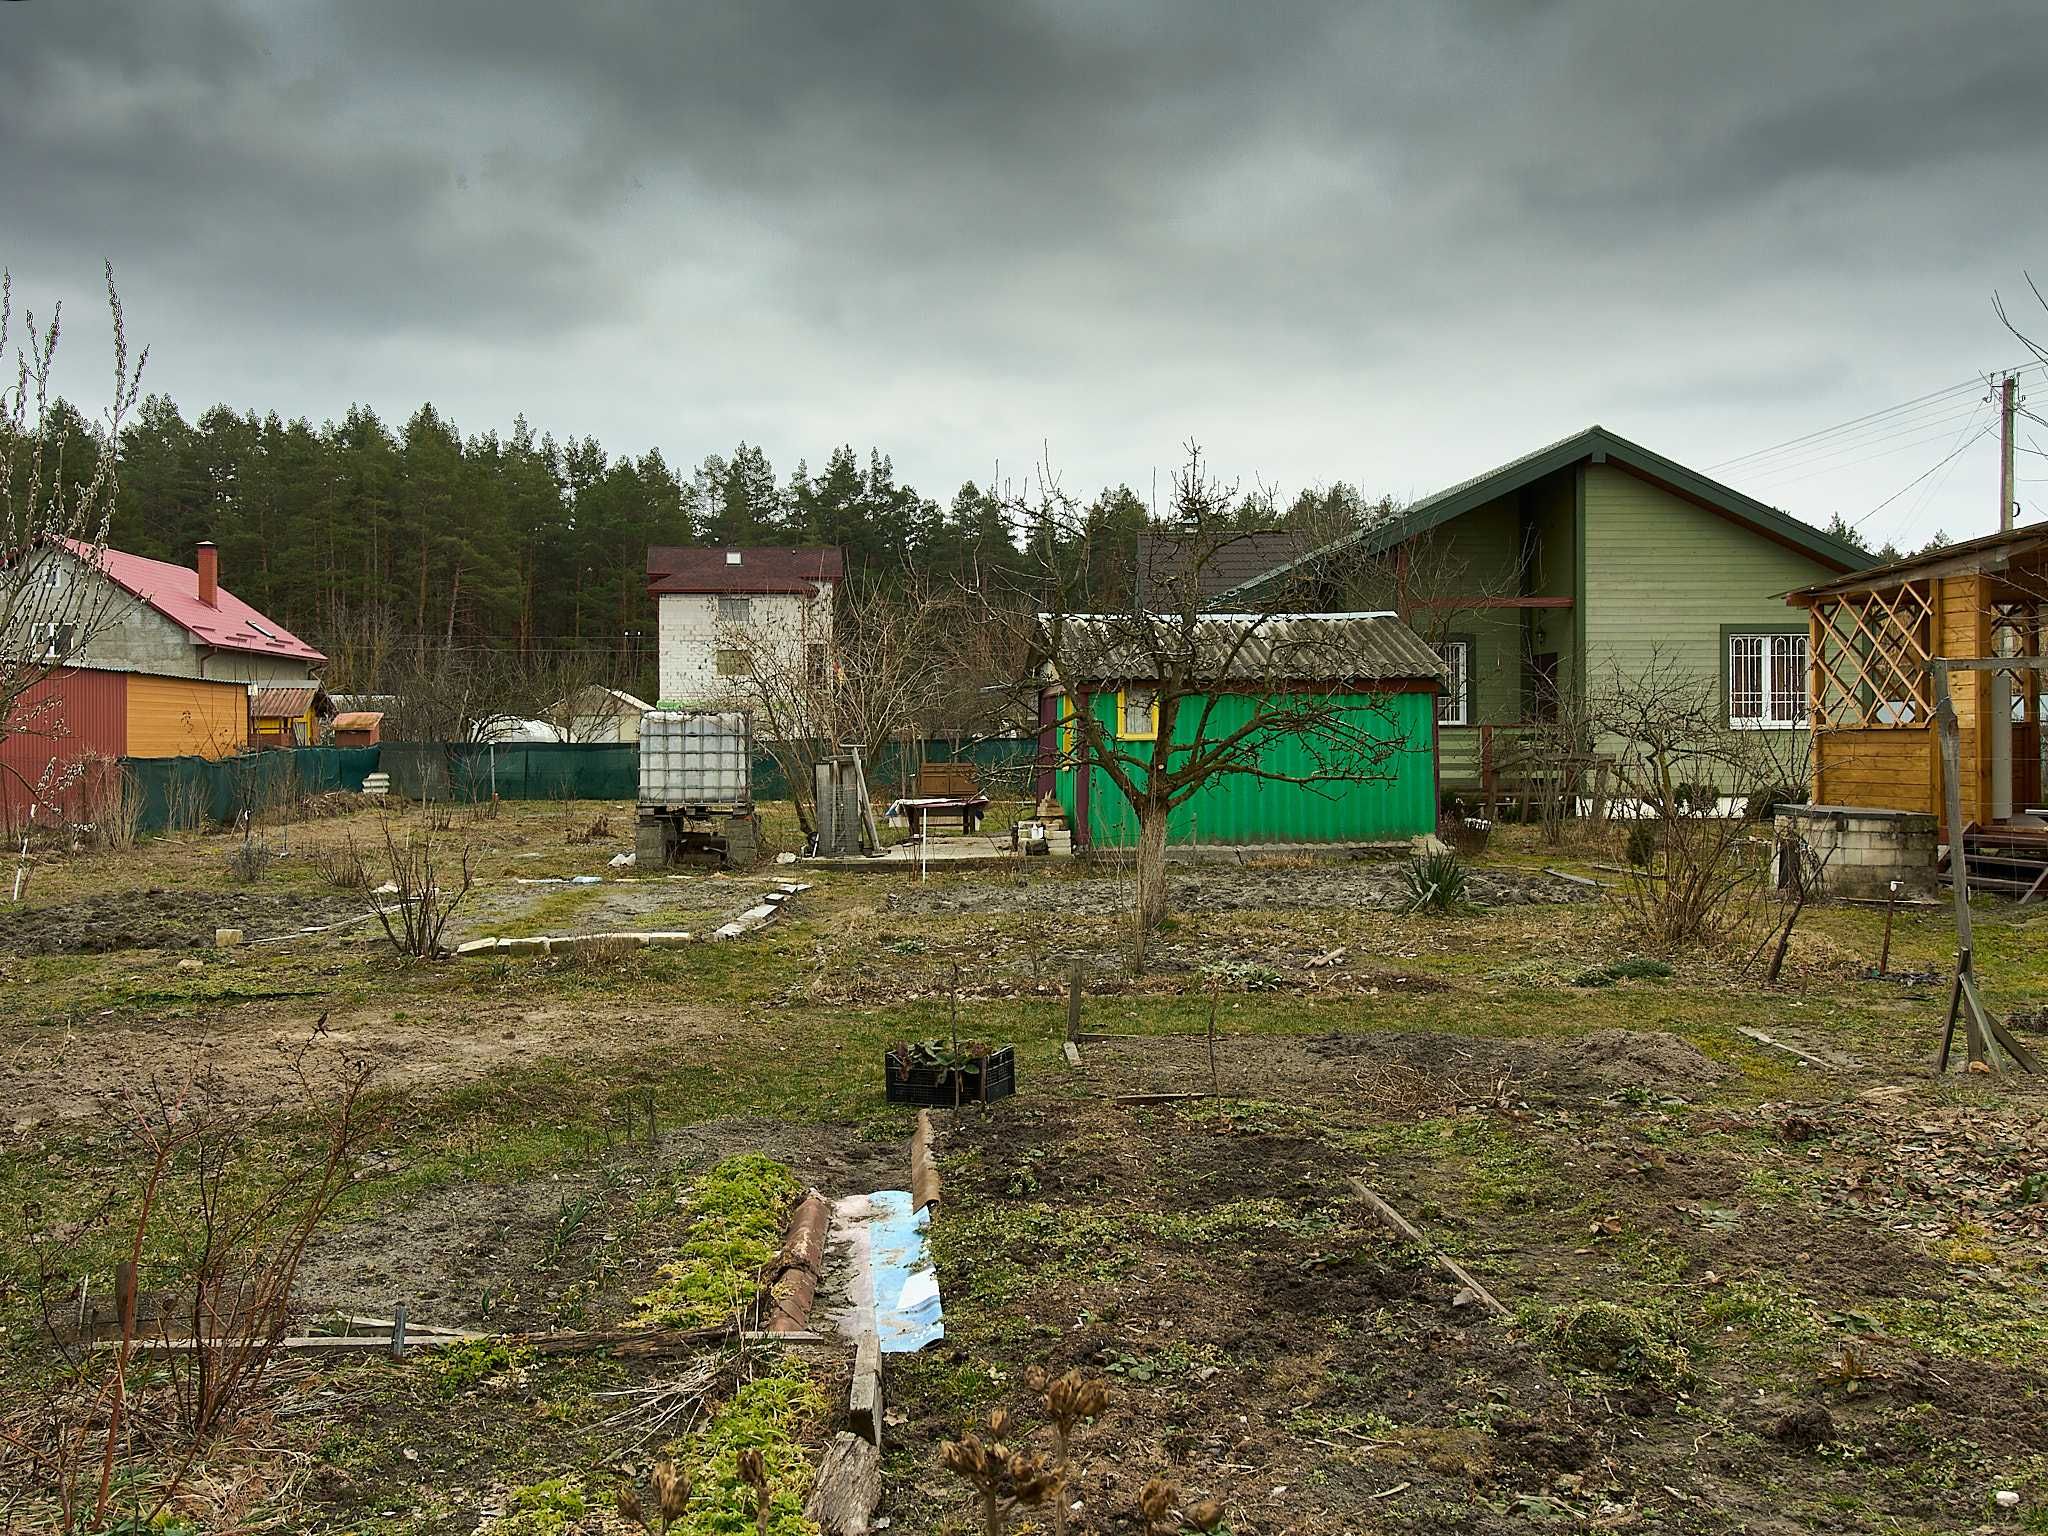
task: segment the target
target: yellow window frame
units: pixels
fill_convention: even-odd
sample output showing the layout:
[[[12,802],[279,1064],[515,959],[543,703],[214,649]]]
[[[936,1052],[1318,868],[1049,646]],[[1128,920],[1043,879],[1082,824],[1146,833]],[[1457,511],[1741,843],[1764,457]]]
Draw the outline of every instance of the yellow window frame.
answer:
[[[1116,739],[1122,741],[1156,741],[1158,737],[1159,719],[1159,702],[1157,688],[1137,691],[1150,693],[1149,730],[1143,733],[1136,733],[1127,731],[1126,691],[1120,688],[1117,694],[1116,717]]]

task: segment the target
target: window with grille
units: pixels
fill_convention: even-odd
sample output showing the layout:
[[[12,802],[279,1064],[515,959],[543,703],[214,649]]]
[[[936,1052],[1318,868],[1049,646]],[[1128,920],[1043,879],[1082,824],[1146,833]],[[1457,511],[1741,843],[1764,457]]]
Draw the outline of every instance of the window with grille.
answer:
[[[1470,723],[1470,642],[1461,639],[1438,643],[1433,647],[1444,664],[1447,676],[1443,692],[1438,697],[1437,720],[1438,725],[1464,726]]]
[[[1808,636],[1803,633],[1791,634],[1734,634],[1729,637],[1727,708],[1730,725],[1738,727],[1773,729],[1799,728],[1807,725]]]
[[[718,619],[722,624],[747,626],[751,621],[751,598],[745,597],[720,596],[718,600]]]

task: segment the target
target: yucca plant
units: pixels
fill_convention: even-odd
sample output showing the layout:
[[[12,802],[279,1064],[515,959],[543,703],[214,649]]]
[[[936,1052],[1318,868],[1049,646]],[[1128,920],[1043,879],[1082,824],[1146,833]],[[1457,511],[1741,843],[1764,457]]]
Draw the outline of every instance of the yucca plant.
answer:
[[[1403,866],[1402,877],[1408,894],[1402,910],[1407,913],[1455,914],[1470,909],[1466,866],[1455,852],[1446,851],[1416,856]]]

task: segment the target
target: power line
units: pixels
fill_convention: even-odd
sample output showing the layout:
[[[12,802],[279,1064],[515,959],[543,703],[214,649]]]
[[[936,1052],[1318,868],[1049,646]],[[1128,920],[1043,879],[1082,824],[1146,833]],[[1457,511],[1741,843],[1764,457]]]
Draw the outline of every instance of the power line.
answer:
[[[1858,462],[1922,442],[1940,439],[1957,423],[1972,420],[1981,408],[1981,401],[1971,401],[1963,408],[1943,415],[1901,424],[1896,430],[1860,438],[1846,438],[1818,445],[1813,452],[1760,467],[1744,467],[1730,477],[1754,484],[1776,483],[1802,477],[1804,472]]]
[[[1860,527],[1863,523],[1955,459],[1964,451],[1990,432],[1991,426],[1987,423],[1978,432],[1959,444],[1933,466],[1906,484],[1857,520],[1852,526]]]
[[[1959,404],[1955,397],[1982,387],[1989,375],[1978,375],[1903,402],[1709,465],[1710,473],[1746,464],[1752,471],[1775,456],[1800,457],[1795,451],[1822,446],[1825,441],[1847,434],[1867,435],[1873,431],[1881,435],[1910,424],[1916,414],[1923,418]],[[2017,374],[2044,369],[2043,363],[2031,360],[2000,371]]]

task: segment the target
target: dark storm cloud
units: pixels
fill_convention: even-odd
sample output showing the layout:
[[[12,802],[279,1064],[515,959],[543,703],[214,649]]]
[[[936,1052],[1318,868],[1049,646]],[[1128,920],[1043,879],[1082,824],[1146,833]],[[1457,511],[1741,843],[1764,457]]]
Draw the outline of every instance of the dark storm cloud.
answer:
[[[1077,484],[1146,476],[1192,433],[1238,469],[1291,485],[1343,476],[1403,495],[1431,489],[1597,418],[1703,464],[1922,392],[2006,359],[1987,296],[2048,247],[2033,185],[2048,25],[2041,6],[1243,5],[605,5],[505,3],[95,6],[36,0],[0,9],[0,252],[24,290],[87,297],[100,254],[115,258],[136,327],[157,345],[157,381],[193,410],[215,398],[325,417],[364,397],[390,414],[432,396],[467,426],[503,425],[513,414],[690,461],[747,435],[787,466],[844,438],[881,444],[930,491],[1051,446]],[[1871,504],[1924,464],[1910,454],[1805,486],[1809,516]]]

